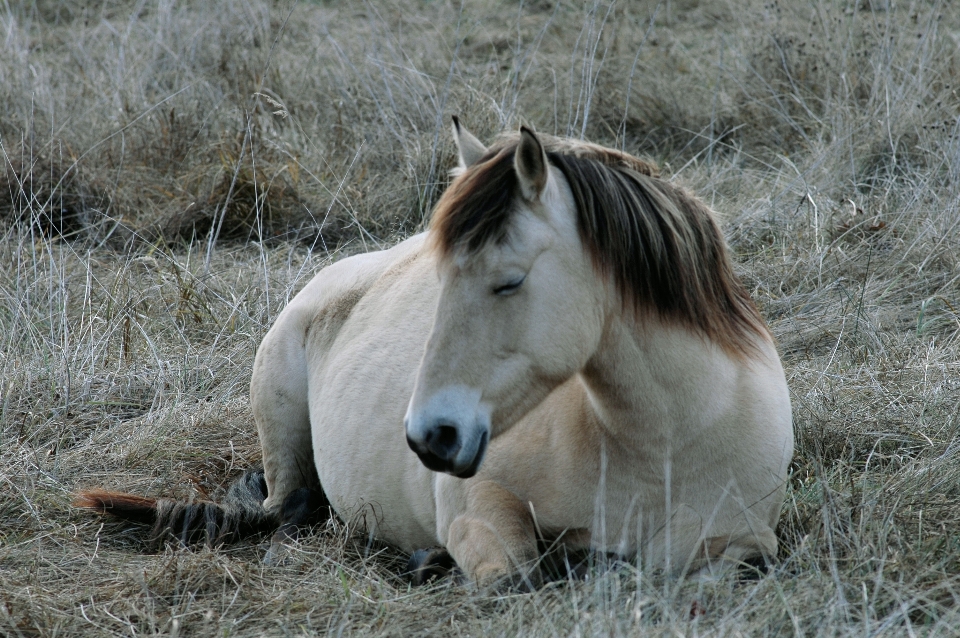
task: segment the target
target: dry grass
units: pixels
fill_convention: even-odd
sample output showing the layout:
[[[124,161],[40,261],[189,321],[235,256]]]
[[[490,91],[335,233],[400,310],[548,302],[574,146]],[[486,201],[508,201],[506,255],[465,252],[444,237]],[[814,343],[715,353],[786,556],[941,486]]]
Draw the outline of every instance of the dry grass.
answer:
[[[0,339],[0,634],[15,636],[164,634],[567,635],[787,634],[954,635],[960,620],[960,263],[960,15],[946,2],[877,0],[592,2],[451,3],[398,0],[382,3],[229,3],[36,2],[0,7]],[[781,525],[782,562],[759,581],[675,584],[649,577],[628,563],[599,568],[585,582],[559,583],[531,595],[487,596],[443,585],[412,591],[397,576],[405,558],[334,522],[304,540],[281,567],[264,568],[256,539],[230,548],[144,554],[140,535],[69,508],[71,491],[94,485],[152,494],[215,496],[260,454],[246,396],[253,352],[279,309],[319,268],[344,254],[385,246],[422,226],[454,160],[446,123],[455,112],[482,138],[527,120],[546,132],[576,135],[650,156],[724,214],[739,270],[779,339],[793,395],[798,448]]]

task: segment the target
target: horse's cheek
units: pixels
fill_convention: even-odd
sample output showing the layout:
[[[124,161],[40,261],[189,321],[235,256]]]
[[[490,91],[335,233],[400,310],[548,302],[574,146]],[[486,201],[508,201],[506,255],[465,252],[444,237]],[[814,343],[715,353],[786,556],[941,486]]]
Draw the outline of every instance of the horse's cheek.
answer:
[[[532,354],[542,375],[557,382],[562,382],[582,369],[599,344],[600,336],[599,322],[589,310],[582,306],[568,306],[561,309],[556,309],[542,316],[555,318],[542,322],[528,343],[536,344]]]

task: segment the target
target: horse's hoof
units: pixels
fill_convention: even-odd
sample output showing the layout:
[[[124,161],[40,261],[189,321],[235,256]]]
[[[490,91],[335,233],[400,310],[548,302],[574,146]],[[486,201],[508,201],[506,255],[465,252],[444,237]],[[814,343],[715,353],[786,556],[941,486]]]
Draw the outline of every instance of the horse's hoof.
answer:
[[[280,566],[284,563],[289,551],[283,541],[278,539],[275,534],[262,560],[263,565],[270,567],[276,567]]]
[[[750,558],[743,559],[737,570],[738,582],[744,582],[757,581],[770,573],[772,566],[766,557],[762,555],[758,555]]]
[[[281,564],[288,552],[287,546],[298,541],[302,532],[310,526],[323,522],[331,516],[331,511],[329,502],[322,490],[316,488],[302,487],[290,493],[283,501],[280,515],[281,525],[273,535],[271,539],[271,543],[263,559],[265,565],[275,566]]]
[[[417,586],[422,586],[435,579],[441,579],[457,570],[456,564],[449,552],[444,548],[417,549],[409,558],[406,573],[409,577],[412,585]]]
[[[270,545],[263,559],[263,564],[269,566],[277,566],[282,565],[289,552],[288,546],[298,541],[301,529],[297,526],[292,524],[284,524],[272,535]]]
[[[284,551],[283,546],[275,546],[272,542],[270,546],[267,550],[262,560],[263,565],[269,567],[276,567],[282,564]]]

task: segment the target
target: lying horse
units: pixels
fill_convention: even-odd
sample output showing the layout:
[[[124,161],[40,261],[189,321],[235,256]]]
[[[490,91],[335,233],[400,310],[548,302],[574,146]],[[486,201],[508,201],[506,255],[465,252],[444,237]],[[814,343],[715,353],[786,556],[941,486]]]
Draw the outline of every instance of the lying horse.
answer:
[[[285,521],[288,535],[313,512],[329,507],[342,519],[358,519],[367,532],[406,551],[442,545],[469,580],[482,584],[512,577],[538,583],[538,541],[635,557],[645,567],[682,575],[777,553],[776,527],[793,449],[791,409],[785,377],[770,332],[732,268],[724,238],[712,213],[701,201],[659,177],[654,166],[626,154],[591,144],[537,135],[527,127],[487,148],[453,119],[461,166],[434,211],[429,230],[384,251],[346,258],[322,270],[283,310],[256,354],[250,396],[263,451],[264,475],[248,476],[231,499],[254,504],[183,506],[104,492],[82,494],[81,505],[166,525],[177,516],[182,529],[225,529],[224,515],[236,525],[266,519]]]

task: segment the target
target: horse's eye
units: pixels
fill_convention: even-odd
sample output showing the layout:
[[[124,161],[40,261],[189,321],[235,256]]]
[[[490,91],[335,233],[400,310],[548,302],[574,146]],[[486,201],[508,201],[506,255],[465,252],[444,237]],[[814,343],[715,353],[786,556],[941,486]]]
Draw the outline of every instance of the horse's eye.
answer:
[[[519,278],[506,284],[495,287],[493,291],[495,295],[503,296],[507,296],[512,294],[517,291],[524,281],[526,276],[522,276]]]

